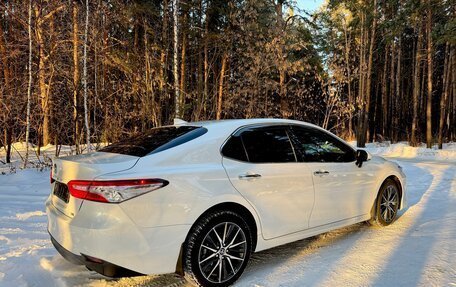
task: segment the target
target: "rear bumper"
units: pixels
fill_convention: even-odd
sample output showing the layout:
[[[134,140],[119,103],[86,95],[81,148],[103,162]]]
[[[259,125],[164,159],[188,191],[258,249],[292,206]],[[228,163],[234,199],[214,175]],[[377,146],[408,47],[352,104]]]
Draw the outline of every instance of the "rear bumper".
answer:
[[[50,199],[46,203],[46,209],[48,220],[48,229],[55,247],[68,261],[78,264],[82,264],[95,271],[104,275],[113,277],[138,275],[139,274],[162,274],[175,272],[181,246],[191,226],[187,225],[179,225],[145,228],[137,226],[124,212],[117,204],[107,204],[85,201],[75,216],[71,218],[65,215],[55,208]],[[96,258],[94,262],[90,258]]]
[[[68,261],[78,265],[85,265],[89,269],[108,277],[115,277],[113,278],[126,277],[138,276],[145,275],[111,263],[106,261],[100,260],[95,260],[99,262],[95,262],[94,259],[87,256],[74,254],[67,250],[56,241],[51,234],[51,241],[54,246],[59,253]]]

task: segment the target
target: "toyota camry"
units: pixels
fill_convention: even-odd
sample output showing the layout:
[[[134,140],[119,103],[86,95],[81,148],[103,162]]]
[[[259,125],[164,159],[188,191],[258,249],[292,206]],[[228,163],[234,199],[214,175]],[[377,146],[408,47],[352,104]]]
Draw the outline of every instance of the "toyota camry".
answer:
[[[54,159],[51,175],[51,192],[46,204],[48,227],[52,242],[58,251],[68,260],[110,277],[132,276],[142,274],[181,273],[194,284],[205,286],[228,286],[240,277],[246,266],[252,253],[360,222],[367,221],[378,226],[385,226],[393,223],[406,203],[405,175],[396,163],[371,155],[364,150],[356,150],[339,138],[320,127],[300,121],[276,119],[247,119],[199,122],[176,121],[174,125],[155,128],[145,133],[111,144],[96,152]]]

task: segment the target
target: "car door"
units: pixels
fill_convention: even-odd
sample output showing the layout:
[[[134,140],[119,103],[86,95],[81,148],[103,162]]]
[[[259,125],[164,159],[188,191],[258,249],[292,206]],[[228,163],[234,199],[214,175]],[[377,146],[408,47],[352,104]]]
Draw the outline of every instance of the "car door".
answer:
[[[263,237],[269,239],[306,229],[308,226],[314,200],[314,193],[311,174],[304,165],[298,163],[285,126],[258,126],[243,128],[231,136],[222,149],[223,159],[223,165],[232,184],[254,207],[260,218]]]
[[[290,136],[294,145],[299,160],[305,162],[312,175],[315,192],[315,202],[309,224],[310,227],[315,227],[363,215],[370,210],[371,202],[371,195],[374,184],[374,176],[371,167],[368,162],[364,164],[360,168],[355,164],[356,156],[355,150],[330,133],[324,131],[313,127],[301,126],[291,126]]]

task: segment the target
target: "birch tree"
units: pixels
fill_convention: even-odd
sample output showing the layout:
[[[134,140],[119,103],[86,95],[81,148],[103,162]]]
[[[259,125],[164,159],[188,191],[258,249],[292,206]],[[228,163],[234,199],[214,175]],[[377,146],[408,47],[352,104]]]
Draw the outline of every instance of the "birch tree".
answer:
[[[174,81],[175,103],[175,118],[182,118],[182,109],[180,97],[179,84],[179,80],[178,65],[179,67],[178,58],[178,33],[179,35],[178,26],[178,0],[173,0],[173,29],[174,33],[173,44],[173,67]]]
[[[86,8],[85,21],[84,38],[83,61],[83,75],[84,97],[84,120],[86,132],[86,138],[87,152],[90,152],[91,149],[90,144],[90,131],[88,119],[88,112],[87,99],[88,95],[87,82],[87,54],[88,36],[89,14],[89,0],[86,0],[85,4]]]

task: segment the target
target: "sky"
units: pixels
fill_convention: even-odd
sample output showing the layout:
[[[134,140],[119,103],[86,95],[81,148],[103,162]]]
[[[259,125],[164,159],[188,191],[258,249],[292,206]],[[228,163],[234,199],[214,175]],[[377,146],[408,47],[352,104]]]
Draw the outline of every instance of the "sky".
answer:
[[[297,4],[297,6],[301,9],[303,9],[309,12],[312,12],[316,10],[324,1],[325,0],[296,0]]]

